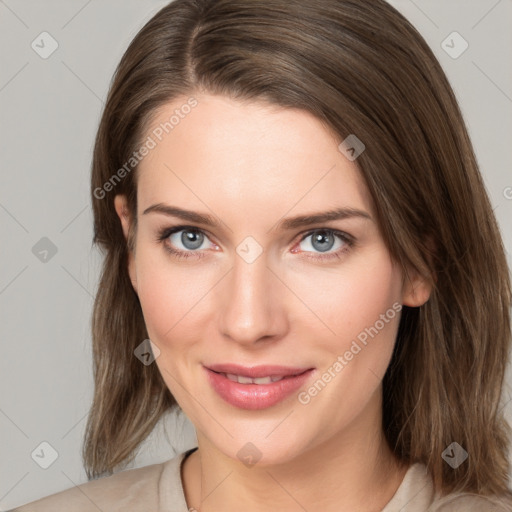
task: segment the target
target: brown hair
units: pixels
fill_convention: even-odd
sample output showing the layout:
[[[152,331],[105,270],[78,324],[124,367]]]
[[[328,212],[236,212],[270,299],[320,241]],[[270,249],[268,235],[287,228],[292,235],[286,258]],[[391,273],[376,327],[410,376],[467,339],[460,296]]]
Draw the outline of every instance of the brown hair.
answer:
[[[127,257],[135,248],[137,200],[136,165],[106,195],[104,186],[144,140],[146,127],[159,107],[178,97],[204,91],[244,100],[258,100],[311,112],[342,139],[353,133],[367,146],[357,161],[375,204],[381,231],[391,255],[405,270],[414,268],[434,283],[430,299],[420,308],[404,307],[393,357],[384,379],[383,430],[392,449],[402,461],[426,463],[437,490],[444,494],[461,490],[484,495],[506,493],[509,470],[507,458],[509,428],[499,408],[510,344],[510,280],[501,238],[459,107],[444,72],[424,39],[402,15],[383,0],[176,0],[159,11],[136,35],[117,68],[98,131],[94,150],[91,187],[94,218],[94,241],[104,251],[105,257],[92,318],[95,390],[83,447],[84,464],[89,478],[111,473],[133,459],[136,450],[165,412],[177,405],[154,364],[145,367],[134,355],[134,349],[148,337],[139,301],[127,273]],[[126,194],[134,227],[126,243],[113,203],[114,194]],[[469,453],[469,458],[454,470],[440,456],[455,440]]]

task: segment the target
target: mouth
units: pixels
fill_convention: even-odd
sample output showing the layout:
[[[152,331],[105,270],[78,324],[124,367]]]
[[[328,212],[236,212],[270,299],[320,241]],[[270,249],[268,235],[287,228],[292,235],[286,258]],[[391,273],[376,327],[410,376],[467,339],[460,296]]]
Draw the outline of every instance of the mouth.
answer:
[[[296,375],[287,376],[277,375],[267,376],[263,377],[253,378],[247,376],[228,373],[218,372],[214,372],[222,375],[233,382],[237,382],[241,384],[253,384],[264,385],[279,381],[284,379],[291,378],[295,377]]]
[[[254,410],[268,408],[280,402],[302,386],[314,372],[314,368],[297,368],[269,365],[254,367],[242,367],[238,365],[228,364],[224,365],[211,365],[204,367],[210,384],[214,391],[225,401],[238,408]]]

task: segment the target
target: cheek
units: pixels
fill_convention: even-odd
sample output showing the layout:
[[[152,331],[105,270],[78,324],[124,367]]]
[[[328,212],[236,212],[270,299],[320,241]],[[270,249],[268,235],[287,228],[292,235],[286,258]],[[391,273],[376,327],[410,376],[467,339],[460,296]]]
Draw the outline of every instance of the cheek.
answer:
[[[149,336],[160,345],[165,345],[167,338],[176,338],[176,332],[185,328],[193,319],[198,320],[201,307],[201,299],[205,297],[212,285],[211,281],[212,277],[197,267],[188,266],[184,263],[176,263],[166,254],[164,249],[141,248],[137,255],[137,276],[138,294]]]
[[[400,303],[401,296],[398,275],[389,261],[384,258],[375,265],[360,272],[354,272],[351,278],[347,282],[339,302],[343,314],[333,318],[336,332],[344,337],[348,334],[351,339],[358,339],[364,341],[365,335],[370,329],[374,336],[376,327],[383,345],[385,339],[388,345],[394,342],[393,333],[397,322],[396,315],[396,308]]]
[[[212,276],[207,276],[205,272],[182,263],[173,262],[162,248],[162,255],[155,254],[156,250],[141,250],[137,256],[137,272],[138,294],[149,338],[156,344],[161,353],[155,362],[167,386],[174,397],[191,419],[195,420],[195,412],[187,407],[190,397],[187,390],[191,388],[190,376],[193,372],[190,351],[192,341],[204,322],[202,310],[205,306],[208,293],[212,286]]]
[[[401,274],[383,249],[373,251],[367,259],[355,261],[335,274],[315,279],[315,288],[323,291],[312,296],[314,301],[311,305],[331,331],[323,330],[327,334],[315,337],[320,369],[318,380],[300,396],[299,400],[310,412],[314,410],[316,415],[329,414],[334,428],[344,424],[361,412],[379,386],[391,359],[400,318],[401,304]],[[333,402],[339,404],[334,411],[330,406]]]
[[[316,339],[331,353],[346,349],[352,340],[362,333],[364,338],[365,329],[369,329],[377,323],[378,330],[383,332],[381,338],[391,337],[398,321],[396,311],[401,299],[401,276],[384,247],[378,246],[374,250],[366,252],[365,257],[354,258],[347,260],[346,264],[341,263],[339,269],[320,270],[305,272],[298,269],[289,279],[294,281],[294,291],[315,315],[317,333],[319,324],[324,334]],[[380,315],[384,315],[383,324]]]

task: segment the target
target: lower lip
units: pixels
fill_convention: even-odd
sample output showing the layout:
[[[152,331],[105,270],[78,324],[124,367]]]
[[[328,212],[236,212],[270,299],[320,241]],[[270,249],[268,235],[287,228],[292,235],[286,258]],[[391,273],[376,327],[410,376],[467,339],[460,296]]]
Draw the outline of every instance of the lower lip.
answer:
[[[227,402],[234,406],[242,409],[257,410],[270,407],[280,402],[299,389],[315,370],[311,369],[299,375],[287,378],[268,384],[242,384],[230,380],[222,374],[217,373],[205,368],[210,383],[215,391]]]

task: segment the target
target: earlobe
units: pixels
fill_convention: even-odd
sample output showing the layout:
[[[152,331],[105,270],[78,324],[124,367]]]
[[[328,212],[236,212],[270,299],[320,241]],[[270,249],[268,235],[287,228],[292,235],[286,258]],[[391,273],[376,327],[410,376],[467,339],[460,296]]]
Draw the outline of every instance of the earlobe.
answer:
[[[119,218],[121,222],[124,235],[126,240],[128,240],[128,236],[130,224],[129,211],[127,205],[126,196],[117,194],[114,199],[114,203],[115,209]]]
[[[415,268],[408,267],[404,275],[404,281],[402,287],[402,300],[404,305],[412,307],[419,307],[426,303],[429,299],[434,285],[437,281],[437,277],[434,268],[434,261],[436,249],[436,244],[432,236],[426,237],[425,247],[423,251],[423,255],[426,260],[422,270]]]
[[[424,304],[429,300],[432,289],[432,284],[428,279],[417,272],[413,272],[406,276],[403,287],[402,304],[411,307],[418,307]]]

